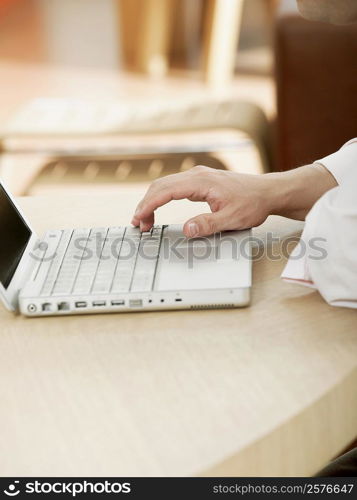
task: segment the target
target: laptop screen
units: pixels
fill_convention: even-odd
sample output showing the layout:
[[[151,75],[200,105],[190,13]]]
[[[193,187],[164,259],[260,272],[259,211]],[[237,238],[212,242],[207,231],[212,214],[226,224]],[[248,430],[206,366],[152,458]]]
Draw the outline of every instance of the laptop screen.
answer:
[[[5,191],[0,183],[0,281],[4,288],[8,287],[12,279],[31,236],[31,231]]]

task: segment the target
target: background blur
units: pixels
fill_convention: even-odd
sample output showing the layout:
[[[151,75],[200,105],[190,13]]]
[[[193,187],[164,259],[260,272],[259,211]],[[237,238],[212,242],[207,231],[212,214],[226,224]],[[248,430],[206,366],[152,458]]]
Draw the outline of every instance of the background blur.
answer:
[[[144,189],[155,177],[188,169],[198,163],[252,173],[293,168],[332,152],[355,135],[357,69],[354,57],[357,47],[357,26],[333,27],[302,20],[292,0],[0,0],[0,127],[2,150],[0,162],[0,174],[16,194],[46,194],[53,191],[76,190],[112,191],[119,187]]]

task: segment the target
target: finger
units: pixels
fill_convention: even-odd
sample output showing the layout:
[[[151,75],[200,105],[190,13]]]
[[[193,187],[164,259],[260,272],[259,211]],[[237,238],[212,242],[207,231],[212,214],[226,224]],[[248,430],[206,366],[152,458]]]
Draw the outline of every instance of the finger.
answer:
[[[228,213],[225,209],[217,212],[211,213],[202,214],[193,218],[186,222],[184,226],[183,231],[186,237],[190,237],[209,236],[215,233],[227,230],[232,229],[232,223]]]
[[[145,196],[138,206],[133,218],[133,223],[137,224],[141,221],[149,220],[156,209],[168,203],[173,200],[188,199],[195,201],[199,200],[204,201],[205,195],[196,179],[184,177],[181,177],[182,174],[175,174],[165,181],[150,188]]]
[[[134,226],[139,226],[141,221],[145,220],[145,212],[144,214],[140,213],[142,212],[142,207],[145,206],[146,200],[151,198],[158,192],[162,189],[164,188],[163,185],[162,179],[160,179],[160,181],[153,182],[150,186],[142,199],[138,204],[137,206],[131,222]],[[153,214],[149,214],[146,218],[150,217]]]
[[[145,219],[141,219],[134,217],[132,219],[131,224],[135,227],[140,227],[140,229],[145,226],[145,228],[148,227],[148,229],[141,229],[147,231],[151,229],[151,228],[154,224],[154,213],[149,216],[149,217]]]
[[[141,232],[142,231],[147,231],[151,229],[151,228],[154,224],[154,212],[153,212],[147,217],[139,217],[135,215],[133,217],[131,223],[133,225],[136,227],[140,227]]]
[[[139,225],[141,232],[146,232],[150,230],[153,227],[154,223],[154,214],[152,214],[148,219],[142,220],[140,221]]]
[[[186,171],[185,173],[173,174],[163,177],[157,179],[152,182],[151,183],[144,196],[137,206],[137,210],[141,208],[142,205],[146,199],[150,194],[155,192],[161,190],[163,187],[180,180],[181,176],[186,175]]]

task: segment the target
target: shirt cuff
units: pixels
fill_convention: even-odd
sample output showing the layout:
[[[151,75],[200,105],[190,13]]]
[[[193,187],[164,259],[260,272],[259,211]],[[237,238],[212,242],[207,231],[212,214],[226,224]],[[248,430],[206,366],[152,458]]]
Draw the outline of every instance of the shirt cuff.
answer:
[[[306,247],[303,243],[303,234],[300,240],[290,255],[287,263],[281,276],[285,281],[291,282],[303,285],[308,287],[315,288],[315,287],[308,269],[308,261],[306,253]]]
[[[338,151],[322,159],[316,161],[313,163],[323,165],[334,177],[339,185],[344,182],[348,182],[350,178],[350,172],[352,168],[357,168],[357,137],[347,143]]]

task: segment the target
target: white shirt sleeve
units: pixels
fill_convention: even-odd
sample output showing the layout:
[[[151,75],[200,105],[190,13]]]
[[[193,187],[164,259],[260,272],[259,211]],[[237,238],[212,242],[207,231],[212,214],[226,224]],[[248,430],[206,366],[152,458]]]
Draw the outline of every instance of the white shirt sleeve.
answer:
[[[317,201],[307,216],[305,227],[299,243],[291,255],[282,275],[285,280],[292,281],[316,288],[328,303],[332,305],[357,308],[357,139],[353,139],[337,152],[316,162],[328,169],[335,178],[339,185],[326,193]]]
[[[338,151],[320,160],[316,160],[315,164],[320,164],[327,168],[334,177],[339,185],[350,180],[352,175],[357,169],[357,137],[347,143]]]

